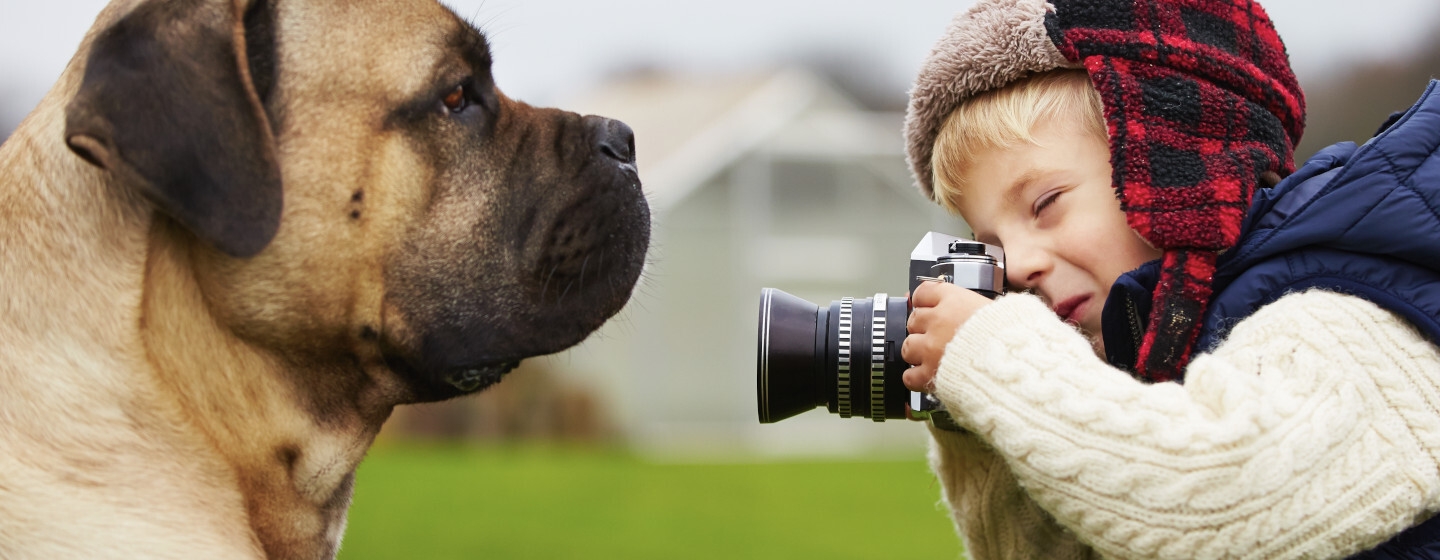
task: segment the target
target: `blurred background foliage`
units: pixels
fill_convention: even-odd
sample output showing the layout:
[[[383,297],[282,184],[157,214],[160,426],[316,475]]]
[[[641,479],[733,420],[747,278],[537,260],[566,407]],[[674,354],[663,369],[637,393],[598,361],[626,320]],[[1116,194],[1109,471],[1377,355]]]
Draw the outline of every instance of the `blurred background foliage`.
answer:
[[[1305,84],[1308,117],[1305,134],[1296,153],[1298,162],[1324,147],[1339,141],[1363,142],[1371,137],[1392,112],[1404,110],[1416,101],[1431,79],[1440,78],[1440,25],[1435,25],[1419,49],[1390,58],[1354,63],[1313,84]]]

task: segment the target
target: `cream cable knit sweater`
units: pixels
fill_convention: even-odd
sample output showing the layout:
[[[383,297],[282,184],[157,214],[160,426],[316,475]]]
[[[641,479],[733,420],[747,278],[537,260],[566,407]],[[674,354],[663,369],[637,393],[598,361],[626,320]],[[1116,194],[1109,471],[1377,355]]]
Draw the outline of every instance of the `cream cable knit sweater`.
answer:
[[[1402,319],[1359,298],[1320,291],[1286,295],[1237,325],[1218,350],[1192,360],[1185,384],[1144,385],[1100,360],[1082,335],[1061,321],[1033,295],[1006,295],[973,316],[947,347],[936,381],[936,393],[971,433],[935,431],[930,460],[972,558],[1336,558],[1370,548],[1440,508],[1440,352]]]

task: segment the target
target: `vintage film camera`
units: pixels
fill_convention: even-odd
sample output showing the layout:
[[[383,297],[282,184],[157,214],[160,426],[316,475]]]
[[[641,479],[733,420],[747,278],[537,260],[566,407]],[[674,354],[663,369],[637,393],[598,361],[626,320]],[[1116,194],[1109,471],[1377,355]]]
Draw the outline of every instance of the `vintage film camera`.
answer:
[[[757,376],[758,410],[760,423],[773,423],[821,406],[842,417],[866,417],[878,422],[905,418],[907,402],[914,418],[930,419],[940,427],[953,427],[949,417],[933,396],[907,391],[901,377],[908,366],[900,356],[909,311],[907,299],[880,293],[868,298],[843,298],[824,308],[774,288],[764,288],[760,299]],[[912,293],[923,280],[949,281],[993,299],[1004,291],[1004,251],[998,247],[930,231],[912,251],[909,269],[909,287]]]

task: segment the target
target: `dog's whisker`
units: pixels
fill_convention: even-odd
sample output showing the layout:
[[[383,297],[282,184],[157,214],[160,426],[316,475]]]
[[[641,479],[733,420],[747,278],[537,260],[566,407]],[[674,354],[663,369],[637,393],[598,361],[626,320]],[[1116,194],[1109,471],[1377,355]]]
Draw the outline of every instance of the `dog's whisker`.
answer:
[[[591,255],[587,254],[585,258],[582,261],[582,265],[579,277],[579,282],[583,290],[584,283],[584,279],[587,265]]]
[[[614,275],[606,275],[607,284],[609,288],[608,296],[613,298],[616,295],[616,291],[614,287]],[[604,270],[604,262],[605,252],[603,247],[600,252],[600,258],[598,266],[601,270]]]
[[[558,264],[553,266],[550,272],[547,276],[546,280],[542,286],[540,302],[543,305],[545,297],[548,292],[548,287],[555,273],[558,269]]]
[[[559,305],[563,305],[563,301],[565,297],[574,283],[573,279],[571,282],[567,282],[566,286],[564,290],[559,297],[557,304]]]

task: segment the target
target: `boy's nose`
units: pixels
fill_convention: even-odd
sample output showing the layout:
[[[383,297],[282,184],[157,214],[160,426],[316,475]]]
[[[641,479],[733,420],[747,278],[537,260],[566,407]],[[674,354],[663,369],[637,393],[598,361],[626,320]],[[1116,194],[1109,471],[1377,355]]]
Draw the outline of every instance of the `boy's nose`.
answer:
[[[1031,289],[1036,288],[1045,275],[1051,270],[1051,259],[1047,258],[1044,252],[1028,248],[1011,249],[1007,246],[1006,279],[1012,286],[1023,289]]]

